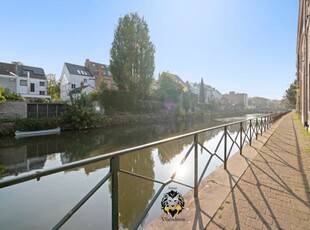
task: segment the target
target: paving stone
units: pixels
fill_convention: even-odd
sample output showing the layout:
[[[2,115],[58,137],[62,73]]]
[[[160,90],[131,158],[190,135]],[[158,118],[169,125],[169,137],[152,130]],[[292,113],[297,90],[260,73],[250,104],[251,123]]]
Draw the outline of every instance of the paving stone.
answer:
[[[218,210],[221,216],[221,227],[216,225],[217,219],[207,225],[206,229],[217,227],[217,229],[232,229],[232,222],[226,219],[227,216],[236,223],[233,225],[239,229],[310,229],[310,193],[309,189],[310,181],[310,155],[307,151],[310,147],[310,137],[302,134],[302,126],[293,119],[293,112],[284,117],[267,142],[254,159],[240,179],[226,200],[230,202],[223,202],[222,210]],[[235,204],[232,200],[233,195],[237,201]]]
[[[310,229],[310,153],[306,150],[310,148],[310,136],[304,135],[300,124],[293,119],[293,113],[289,113],[272,126],[263,136],[258,135],[258,140],[252,142],[252,146],[247,146],[247,151],[252,154],[247,155],[245,150],[238,160],[228,162],[228,166],[226,171],[219,171],[213,174],[212,178],[219,183],[215,184],[208,184],[208,191],[204,190],[204,180],[202,183],[202,191],[199,191],[200,209],[203,210],[200,221],[200,225],[194,225],[195,221],[196,209],[195,205],[191,207],[192,213],[184,213],[187,222],[181,223],[171,223],[163,226],[159,218],[150,224],[147,229],[201,229],[201,225],[208,229],[300,229]],[[184,195],[188,203],[194,203],[193,194]],[[235,169],[240,168],[241,161],[243,161],[243,167],[242,172]],[[233,178],[233,186],[231,186],[231,178]]]

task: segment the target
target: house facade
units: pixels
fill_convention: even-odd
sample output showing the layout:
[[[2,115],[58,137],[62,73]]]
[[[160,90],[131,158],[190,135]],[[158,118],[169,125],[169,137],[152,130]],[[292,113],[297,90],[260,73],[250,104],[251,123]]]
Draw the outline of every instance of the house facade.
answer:
[[[235,106],[239,106],[240,109],[247,109],[248,107],[248,95],[244,93],[236,93],[233,91],[232,91],[228,93],[230,94],[225,94],[224,93],[223,98],[225,98],[232,102]]]
[[[310,81],[309,77],[310,63],[309,56],[310,58],[309,47],[309,34],[310,36],[309,27],[310,21],[309,14],[310,12],[309,1],[303,0],[299,0],[299,8],[298,25],[297,34],[296,57],[296,74],[298,87],[296,108],[299,114],[299,117],[303,123],[304,127],[308,128],[309,124],[309,120],[310,112],[309,110],[310,106],[309,93],[310,95]]]
[[[0,63],[0,84],[4,89],[8,89],[12,92],[17,92],[17,74],[16,65],[7,63]]]
[[[22,65],[4,63],[0,63],[0,83],[4,88],[8,89],[12,92],[16,92],[21,94],[24,98],[29,99],[35,98],[48,99],[52,98],[47,94],[47,79],[43,69],[42,68]]]
[[[64,64],[60,79],[60,96],[61,100],[66,101],[70,99],[69,93],[73,90],[81,89],[81,92],[84,93],[88,94],[94,90],[95,88],[95,78],[86,67],[69,63],[64,63]]]
[[[205,100],[206,103],[211,101],[220,100],[221,100],[222,96],[222,94],[217,90],[213,87],[209,85],[204,84],[204,88]],[[187,82],[188,87],[191,92],[199,96],[197,97],[199,98],[200,89],[201,83],[193,83]]]
[[[118,88],[115,82],[114,82],[112,74],[109,69],[109,66],[104,64],[93,62],[88,59],[86,59],[85,64],[85,66],[95,78],[95,88],[98,89],[99,89],[101,84],[103,83],[107,89],[112,90],[117,90]]]

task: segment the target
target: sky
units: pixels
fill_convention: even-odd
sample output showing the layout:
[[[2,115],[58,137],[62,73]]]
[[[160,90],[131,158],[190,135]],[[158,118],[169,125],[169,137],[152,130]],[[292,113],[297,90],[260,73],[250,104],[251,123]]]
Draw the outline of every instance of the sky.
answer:
[[[59,80],[64,62],[80,65],[84,65],[86,59],[109,65],[111,45],[119,18],[129,13],[136,12],[145,19],[149,27],[150,38],[156,48],[154,78],[158,78],[159,73],[166,71],[177,75],[185,81],[200,83],[202,78],[205,84],[211,85],[223,94],[233,91],[240,93],[246,93],[251,97],[257,96],[272,99],[281,99],[286,90],[296,77],[296,47],[298,16],[298,0],[109,0],[0,0],[1,5],[0,24],[1,31],[0,40],[0,62],[21,61],[23,64],[43,68],[46,74],[54,73]]]

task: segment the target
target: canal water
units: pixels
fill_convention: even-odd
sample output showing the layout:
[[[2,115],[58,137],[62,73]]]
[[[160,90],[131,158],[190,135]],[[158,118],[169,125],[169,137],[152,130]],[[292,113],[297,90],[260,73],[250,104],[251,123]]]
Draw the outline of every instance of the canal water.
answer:
[[[63,165],[72,162],[96,156],[173,136],[230,122],[252,118],[259,114],[231,118],[206,120],[198,122],[167,123],[152,125],[129,126],[98,129],[76,132],[63,132],[59,135],[27,138],[16,140],[13,136],[0,139],[0,181],[37,171]],[[109,171],[109,161],[102,161],[93,164],[44,177],[39,181],[31,181],[0,189],[0,223],[1,229],[50,229],[78,203]],[[194,170],[193,164],[194,156],[193,151],[181,167],[180,163],[193,143],[193,137],[188,137],[124,155],[120,159],[120,168],[159,181],[167,181],[177,171],[176,181],[193,186]],[[124,229],[131,229],[134,225],[159,189],[162,184],[120,173],[119,180],[119,200],[120,226]],[[108,180],[70,220],[64,225],[62,229],[111,229],[111,180]],[[182,195],[191,189],[176,183],[172,183],[164,189],[154,204],[141,226],[142,228],[163,212],[160,205],[163,194],[169,191],[171,187],[176,188]],[[216,129],[199,135],[199,140],[210,152],[214,152],[223,134],[223,129]],[[203,172],[206,164],[210,158],[210,154],[203,148],[199,148],[199,176]],[[218,158],[213,157],[204,177],[222,164]],[[229,127],[229,132],[234,138],[239,127]],[[238,150],[236,146],[232,149],[233,153]],[[219,154],[222,158],[223,153],[219,149]]]

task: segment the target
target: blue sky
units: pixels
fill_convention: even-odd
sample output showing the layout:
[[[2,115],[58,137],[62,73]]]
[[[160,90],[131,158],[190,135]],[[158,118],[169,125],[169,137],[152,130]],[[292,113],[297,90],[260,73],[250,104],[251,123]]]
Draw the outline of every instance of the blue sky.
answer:
[[[155,61],[155,78],[161,71],[168,71],[178,75],[185,81],[200,82],[202,77],[205,83],[214,87],[224,94],[232,91],[274,99],[281,99],[285,91],[295,78],[295,68],[298,13],[298,0],[162,0],[56,0],[26,0],[0,0],[1,4],[0,25],[2,29],[0,40],[0,62],[20,61],[25,64],[44,68],[46,73],[55,73],[59,79],[64,62],[83,65],[87,58],[93,61],[108,64],[111,45],[118,19],[127,13],[136,12],[145,19],[149,26],[151,39],[156,48]]]

